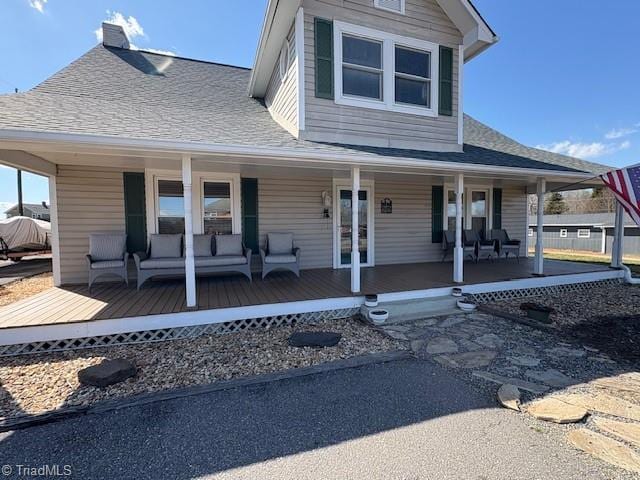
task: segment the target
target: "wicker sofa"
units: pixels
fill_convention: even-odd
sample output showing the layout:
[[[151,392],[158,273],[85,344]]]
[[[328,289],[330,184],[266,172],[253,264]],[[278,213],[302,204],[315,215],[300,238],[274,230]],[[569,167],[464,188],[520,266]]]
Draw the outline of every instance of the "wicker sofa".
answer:
[[[251,250],[244,247],[242,243],[241,235],[212,235],[204,234],[202,235],[194,235],[194,260],[196,274],[228,273],[233,272],[243,273],[251,282]],[[133,253],[137,271],[137,289],[147,280],[156,276],[164,276],[185,275],[185,259],[183,253],[183,234],[153,234],[146,252]]]

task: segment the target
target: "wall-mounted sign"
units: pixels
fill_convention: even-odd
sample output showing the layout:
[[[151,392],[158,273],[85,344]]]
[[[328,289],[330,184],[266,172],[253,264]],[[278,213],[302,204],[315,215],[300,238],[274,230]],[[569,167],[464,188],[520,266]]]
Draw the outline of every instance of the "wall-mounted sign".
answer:
[[[389,198],[384,198],[381,202],[381,213],[384,214],[391,214],[392,212],[392,200]]]

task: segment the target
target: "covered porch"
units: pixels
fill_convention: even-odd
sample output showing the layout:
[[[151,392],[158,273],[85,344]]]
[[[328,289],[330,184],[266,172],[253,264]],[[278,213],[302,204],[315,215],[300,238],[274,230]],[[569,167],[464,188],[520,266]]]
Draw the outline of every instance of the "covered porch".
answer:
[[[290,273],[274,273],[263,280],[255,273],[252,283],[240,275],[198,277],[196,284],[196,306],[190,309],[186,303],[184,279],[163,279],[149,282],[139,291],[132,287],[128,288],[120,283],[102,283],[95,287],[90,295],[85,285],[54,288],[13,304],[0,308],[0,329],[4,330],[25,327],[65,325],[86,322],[122,319],[125,326],[128,319],[158,315],[191,314],[195,311],[209,314],[209,324],[219,321],[221,311],[241,307],[253,307],[270,306],[295,302],[328,301],[324,308],[320,303],[316,308],[329,310],[335,301],[348,299],[355,306],[359,300],[351,291],[351,272],[347,269],[305,269],[299,279]],[[427,291],[436,291],[458,285],[451,277],[452,262],[383,265],[361,269],[361,293],[400,294],[408,298],[428,295]],[[502,259],[494,261],[465,262],[465,278],[462,287],[485,286],[495,283],[529,279],[534,283],[541,278],[533,278],[534,259],[524,258],[517,262],[513,259]],[[616,273],[605,266],[574,262],[545,260],[546,278],[557,278],[559,284],[570,275]]]

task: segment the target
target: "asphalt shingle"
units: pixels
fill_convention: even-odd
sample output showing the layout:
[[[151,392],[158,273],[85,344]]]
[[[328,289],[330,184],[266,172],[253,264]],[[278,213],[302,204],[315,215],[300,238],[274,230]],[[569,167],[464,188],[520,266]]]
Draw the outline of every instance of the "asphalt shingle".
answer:
[[[365,155],[565,171],[604,172],[608,167],[524,146],[466,115],[464,119],[465,153],[448,153],[390,148],[369,147],[298,140],[274,121],[261,100],[246,95],[251,71],[238,67],[168,56],[142,51],[118,49],[98,45],[68,66],[28,92],[0,96],[0,129],[9,129],[103,135],[140,139],[177,140],[210,144],[288,148],[313,152],[359,153]]]

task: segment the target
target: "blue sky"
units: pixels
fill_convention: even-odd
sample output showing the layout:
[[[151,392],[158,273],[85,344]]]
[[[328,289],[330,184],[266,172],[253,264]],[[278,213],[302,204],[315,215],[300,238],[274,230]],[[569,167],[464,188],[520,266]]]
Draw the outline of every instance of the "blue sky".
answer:
[[[640,41],[637,35],[640,1],[620,0],[604,3],[591,0],[547,0],[525,1],[501,0],[475,0],[475,4],[500,37],[499,43],[465,66],[465,112],[524,143],[616,166],[640,163],[640,95],[637,91],[640,68],[637,56]],[[251,67],[266,0],[235,0],[231,2],[196,0],[181,2],[165,0],[1,0],[0,16],[0,93],[29,89],[77,58],[98,42],[95,31],[103,20],[110,18],[126,23],[134,44],[139,48],[169,51],[181,56]],[[38,202],[48,198],[47,181],[25,174],[25,201]],[[0,202],[16,202],[15,170],[2,168],[0,172]]]

